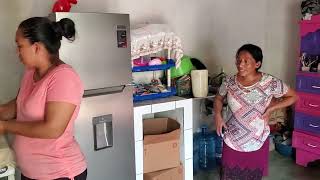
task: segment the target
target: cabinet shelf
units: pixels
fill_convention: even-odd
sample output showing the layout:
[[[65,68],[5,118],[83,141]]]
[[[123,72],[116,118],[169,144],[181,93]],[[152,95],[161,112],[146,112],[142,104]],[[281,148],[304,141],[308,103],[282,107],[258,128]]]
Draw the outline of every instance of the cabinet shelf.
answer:
[[[172,96],[176,94],[176,88],[172,87],[168,87],[166,92],[156,93],[147,94],[143,95],[133,95],[133,100],[134,102],[148,100],[154,99],[167,97]],[[143,72],[152,71],[165,70],[169,70],[170,68],[175,66],[175,61],[172,59],[168,59],[166,64],[150,66],[142,66],[134,67],[132,68],[132,72]],[[167,75],[167,78],[170,79],[170,76]],[[168,73],[170,73],[169,71]]]
[[[172,59],[168,59],[167,63],[165,64],[160,65],[146,66],[140,66],[134,67],[132,68],[132,72],[138,72],[153,71],[162,70],[166,70],[170,68],[175,66],[175,62]]]
[[[133,95],[133,101],[136,102],[141,101],[154,99],[167,97],[172,96],[176,94],[176,88],[172,87],[171,87],[167,89],[169,91],[160,93],[155,93],[143,95]]]
[[[316,77],[320,77],[320,73],[318,72],[309,72],[299,71],[298,70],[297,75],[309,76]]]

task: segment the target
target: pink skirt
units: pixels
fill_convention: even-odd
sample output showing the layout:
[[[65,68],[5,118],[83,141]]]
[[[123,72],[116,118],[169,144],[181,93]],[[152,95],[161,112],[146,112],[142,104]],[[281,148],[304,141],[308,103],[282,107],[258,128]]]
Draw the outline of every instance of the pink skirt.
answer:
[[[261,180],[263,176],[268,176],[269,143],[269,139],[267,139],[259,150],[251,152],[241,152],[233,150],[224,143],[223,146],[222,159],[221,180]]]

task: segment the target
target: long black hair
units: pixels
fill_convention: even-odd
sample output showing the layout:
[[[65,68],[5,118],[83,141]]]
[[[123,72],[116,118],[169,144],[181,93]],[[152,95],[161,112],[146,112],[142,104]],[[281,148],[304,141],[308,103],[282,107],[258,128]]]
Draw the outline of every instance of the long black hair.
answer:
[[[257,69],[256,67],[256,71],[257,71],[261,68],[263,59],[263,54],[261,48],[255,45],[251,44],[246,44],[242,46],[237,50],[236,57],[238,57],[240,53],[240,52],[245,51],[251,54],[251,55],[256,62],[256,63],[260,62],[260,65]]]
[[[62,36],[63,36],[71,41],[75,40],[74,39],[75,33],[75,26],[74,22],[70,19],[66,18],[64,18],[57,22],[54,22],[50,20],[46,17],[34,17],[27,19],[20,23],[19,28],[22,32],[24,37],[29,40],[31,44],[34,44],[35,42],[39,42],[43,43],[50,55],[56,56],[58,54],[61,44],[60,40],[61,42]]]

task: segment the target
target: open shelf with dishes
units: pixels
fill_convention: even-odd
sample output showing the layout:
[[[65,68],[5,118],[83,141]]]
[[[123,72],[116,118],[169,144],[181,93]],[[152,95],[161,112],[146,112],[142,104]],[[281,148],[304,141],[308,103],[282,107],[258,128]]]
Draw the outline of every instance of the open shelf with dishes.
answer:
[[[181,41],[170,29],[167,25],[161,24],[149,24],[137,29],[131,30],[131,52],[132,68],[134,89],[133,98],[134,102],[172,96],[176,94],[176,89],[171,86],[171,68],[179,65],[181,57],[183,56]],[[134,78],[138,76],[143,77],[142,80]],[[153,73],[153,77],[149,78],[150,74]],[[154,75],[159,74],[163,75],[162,77]]]
[[[176,94],[176,89],[173,87],[171,87],[171,75],[170,68],[175,67],[175,61],[172,59],[165,59],[160,64],[160,62],[156,65],[150,65],[146,64],[141,66],[135,66],[132,68],[132,72],[135,73],[142,73],[149,72],[164,71],[164,75],[163,78],[157,79],[158,78],[153,78],[150,83],[137,83],[133,82],[134,86],[134,91],[133,98],[134,102],[154,99],[167,97],[172,96]]]
[[[170,69],[170,68],[175,66],[175,63],[173,59],[168,59],[165,63],[160,65],[144,66],[135,66],[132,68],[132,72],[141,72],[152,71],[165,70]]]

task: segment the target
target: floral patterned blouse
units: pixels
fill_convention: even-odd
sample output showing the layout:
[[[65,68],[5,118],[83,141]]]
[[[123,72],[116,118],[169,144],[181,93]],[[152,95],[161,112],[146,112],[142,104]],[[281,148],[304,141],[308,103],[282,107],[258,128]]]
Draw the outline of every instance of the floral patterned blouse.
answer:
[[[256,83],[250,86],[243,86],[237,81],[236,76],[227,76],[219,89],[219,94],[222,96],[227,96],[228,110],[226,120],[226,125],[227,127],[224,133],[224,142],[231,148],[237,151],[244,152],[249,152],[258,150],[262,147],[270,132],[269,124],[264,120],[262,116],[269,105],[273,97],[278,98],[286,94],[288,90],[288,86],[279,79],[271,75],[263,73],[261,79]]]

